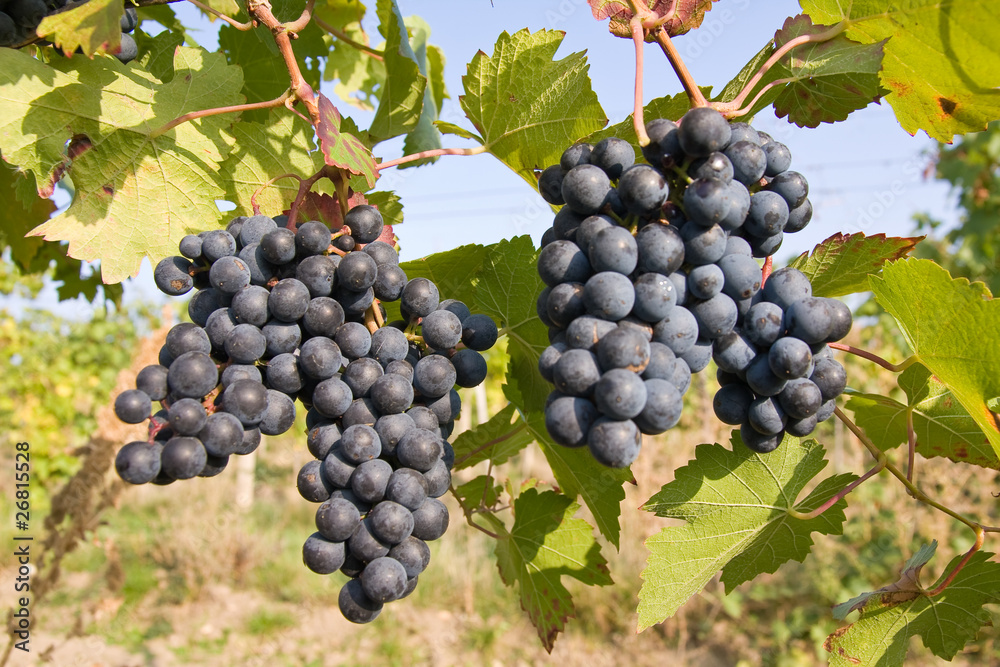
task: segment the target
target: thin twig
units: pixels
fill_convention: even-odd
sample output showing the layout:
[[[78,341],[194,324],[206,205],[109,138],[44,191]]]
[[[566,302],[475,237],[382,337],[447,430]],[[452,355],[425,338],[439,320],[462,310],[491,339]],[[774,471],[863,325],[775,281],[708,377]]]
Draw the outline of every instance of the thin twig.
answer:
[[[453,485],[448,488],[452,494],[458,501],[468,524],[472,527],[482,532],[496,540],[500,539],[499,535],[474,522],[471,511],[462,503],[460,497],[458,496],[456,488]]]
[[[389,167],[393,167],[427,158],[448,155],[475,155],[483,153],[487,150],[485,146],[477,146],[469,148],[452,148],[432,149],[404,156],[396,159],[383,162],[377,165],[377,169],[380,171]]]
[[[912,365],[917,361],[916,356],[912,356],[898,364],[894,364],[875,354],[865,350],[841,343],[832,342],[828,344],[831,348],[847,352],[869,360],[892,372],[900,372]]]
[[[248,13],[257,21],[265,26],[271,31],[276,45],[281,54],[289,73],[291,94],[306,107],[313,126],[318,127],[320,120],[318,105],[315,93],[303,76],[291,44],[291,34],[286,28],[274,15],[269,0],[247,0]]]
[[[709,106],[708,102],[701,91],[666,31],[661,27],[652,33],[660,46],[681,82],[689,98],[692,108]]]
[[[713,104],[714,107],[728,119],[735,118],[748,114],[763,96],[776,87],[785,85],[798,80],[797,78],[791,77],[776,80],[768,83],[761,90],[747,105],[734,111],[730,109],[727,104]]]
[[[724,107],[739,109],[748,96],[759,83],[767,72],[788,53],[793,49],[806,43],[827,41],[835,37],[844,31],[848,25],[848,21],[842,21],[829,30],[819,33],[799,36],[793,39],[779,47],[747,82],[737,97],[724,105],[715,105],[721,112]]]
[[[186,0],[205,12],[213,15],[229,24],[233,27],[241,31],[251,31],[254,27],[253,21],[242,23],[197,0]]]
[[[215,108],[187,113],[171,121],[149,134],[149,138],[154,139],[164,134],[175,127],[187,122],[201,118],[230,113],[273,108],[283,105],[291,93],[287,91],[281,96],[269,101]]]
[[[824,504],[813,510],[805,513],[789,508],[788,514],[796,519],[803,520],[810,520],[818,517],[835,504],[845,497],[858,486],[865,481],[885,469],[888,461],[883,452],[876,465],[850,484],[829,499]]]
[[[329,167],[325,165],[320,170],[311,176],[305,179],[300,179],[299,187],[295,198],[293,201],[288,214],[287,228],[293,231],[296,229],[298,213],[304,199],[315,183],[329,174]]]
[[[772,271],[773,265],[773,256],[769,255],[765,258],[762,268],[761,273],[761,287],[762,289],[766,281],[770,275]]]
[[[337,39],[379,61],[384,61],[384,56],[382,52],[352,39],[342,31],[333,27],[318,17],[314,17],[313,20],[317,25]]]
[[[313,18],[313,12],[315,0],[308,0],[304,9],[300,16],[295,21],[284,24],[285,30],[293,34],[296,34],[306,28],[308,24]]]
[[[985,535],[985,530],[980,526],[976,526],[975,531],[976,539],[973,545],[965,554],[962,559],[940,584],[926,593],[929,598],[938,595],[949,585],[977,551],[982,547]]]
[[[643,147],[648,145],[650,141],[645,129],[643,103],[643,81],[644,67],[643,63],[644,53],[644,31],[642,25],[642,18],[637,14],[631,19],[630,24],[635,50],[635,76],[633,122],[634,130],[638,138],[639,145]]]

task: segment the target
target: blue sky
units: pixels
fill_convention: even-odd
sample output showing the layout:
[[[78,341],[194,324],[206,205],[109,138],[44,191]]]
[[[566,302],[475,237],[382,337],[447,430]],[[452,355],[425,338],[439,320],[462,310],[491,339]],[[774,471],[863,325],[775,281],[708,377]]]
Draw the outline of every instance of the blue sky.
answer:
[[[912,215],[923,211],[945,221],[955,221],[954,203],[945,185],[923,178],[933,144],[923,133],[911,138],[898,124],[889,105],[885,103],[854,113],[846,122],[803,130],[776,118],[771,110],[761,113],[753,123],[788,145],[793,155],[793,167],[809,179],[815,216],[805,231],[787,237],[776,258],[780,263],[839,231],[905,235],[913,229]],[[403,15],[420,14],[432,28],[431,42],[441,46],[447,58],[445,76],[451,99],[445,101],[442,118],[471,128],[458,103],[467,62],[480,50],[490,53],[501,31],[553,29],[566,32],[557,58],[586,50],[593,87],[612,124],[631,113],[634,77],[634,56],[631,42],[610,35],[606,22],[595,21],[585,0],[507,0],[456,2],[399,0]],[[525,233],[537,241],[551,222],[551,212],[533,189],[491,155],[473,156],[445,156],[433,165],[414,169],[386,170],[378,189],[395,189],[404,203],[405,223],[397,228],[403,261],[468,243],[490,243]],[[707,15],[703,27],[675,40],[698,85],[723,86],[772,36],[787,17],[801,12],[797,3],[789,0],[720,0]],[[681,92],[681,88],[658,46],[646,45],[645,101]],[[147,261],[139,277],[126,286],[126,303],[132,300],[167,300],[153,286]],[[206,28],[195,36],[204,47],[214,49],[217,24],[209,25],[190,4],[177,3],[172,6],[189,22],[198,21]],[[330,83],[324,88],[345,115],[353,115],[364,128],[371,117],[334,97]],[[401,156],[402,140],[394,140],[375,147],[378,157],[392,159]],[[78,302],[58,308],[66,316],[86,317],[90,306]],[[373,20],[365,22],[374,46],[381,40]],[[3,299],[15,313],[26,304],[18,300]],[[40,303],[52,307],[54,290],[47,290]],[[454,137],[445,137],[445,146],[469,145]]]

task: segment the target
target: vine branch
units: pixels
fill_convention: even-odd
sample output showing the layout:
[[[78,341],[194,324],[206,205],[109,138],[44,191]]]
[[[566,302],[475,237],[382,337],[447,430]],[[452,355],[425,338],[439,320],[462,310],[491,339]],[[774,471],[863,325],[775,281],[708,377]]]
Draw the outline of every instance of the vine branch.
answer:
[[[339,40],[379,61],[384,61],[384,53],[351,38],[344,32],[334,27],[317,17],[313,17],[314,22],[321,28]]]
[[[376,166],[379,171],[389,168],[431,157],[447,155],[476,155],[486,152],[487,148],[483,145],[469,148],[450,148],[432,149],[404,156],[396,159],[383,162]]]
[[[666,31],[660,26],[652,34],[673,68],[675,73],[680,80],[689,98],[692,108],[710,106],[707,100],[701,91]]]
[[[827,510],[845,497],[858,486],[865,481],[885,469],[888,462],[888,460],[884,453],[880,452],[880,456],[876,465],[814,510],[807,512],[800,512],[790,507],[787,511],[789,516],[801,520],[810,520],[819,517]]]
[[[635,74],[634,97],[633,126],[640,146],[645,147],[651,142],[645,129],[643,104],[644,46],[645,40],[641,17],[637,14],[631,19],[630,24],[635,50]]]
[[[842,343],[832,342],[828,344],[831,348],[847,352],[861,357],[873,362],[886,369],[892,372],[901,372],[916,362],[918,358],[914,355],[897,364],[893,364],[885,359],[871,352]]]
[[[290,98],[291,91],[289,90],[279,97],[269,101],[214,108],[191,112],[178,117],[149,134],[149,138],[154,139],[164,134],[170,130],[184,123],[205,117],[253,110],[273,108],[281,106]]]
[[[205,12],[213,15],[226,22],[233,27],[241,31],[249,31],[254,28],[254,24],[252,20],[245,23],[240,22],[197,0],[187,0],[187,1]]]

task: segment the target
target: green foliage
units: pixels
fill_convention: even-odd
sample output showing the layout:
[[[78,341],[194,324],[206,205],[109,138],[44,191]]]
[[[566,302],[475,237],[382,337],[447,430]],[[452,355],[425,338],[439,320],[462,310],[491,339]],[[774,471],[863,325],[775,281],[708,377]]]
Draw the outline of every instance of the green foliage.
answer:
[[[51,15],[43,19],[36,31],[38,35],[47,37],[60,48],[67,57],[79,48],[88,55],[100,52],[115,53],[120,49],[121,35],[120,20],[122,12],[121,3],[116,0],[95,0],[72,8],[65,12]]]
[[[608,120],[591,87],[587,72],[589,67],[583,53],[575,53],[555,62],[553,58],[563,39],[562,32],[544,30],[533,33],[523,30],[514,34],[502,33],[495,44],[493,57],[480,52],[473,58],[463,79],[465,94],[460,100],[464,111],[484,140],[484,147],[534,187],[536,183],[535,171],[557,163],[563,150],[576,140],[604,126]]]
[[[648,564],[642,575],[644,582],[639,595],[639,627],[640,631],[673,615],[688,599],[699,592],[720,569],[727,591],[763,573],[770,573],[789,560],[803,561],[812,547],[811,533],[841,534],[846,504],[842,499],[820,516],[812,519],[795,518],[789,511],[807,512],[822,505],[856,477],[849,473],[826,478],[801,501],[798,494],[826,467],[824,448],[814,440],[800,441],[787,435],[776,451],[759,455],[743,445],[735,431],[731,450],[717,444],[697,446],[694,460],[675,471],[675,479],[647,501],[643,508],[663,518],[686,520],[685,525],[665,528],[645,541],[650,553]]]
[[[848,37],[863,44],[878,44],[887,39],[883,66],[879,76],[883,86],[893,92],[886,96],[903,128],[913,135],[922,128],[930,137],[949,143],[955,135],[984,129],[990,121],[1000,117],[1000,53],[996,49],[1000,26],[983,12],[983,5],[976,0],[916,0],[886,3],[873,1],[845,3],[835,0],[800,0],[800,4],[815,22],[833,25],[844,20]]]
[[[490,522],[499,532],[496,554],[501,577],[508,586],[517,586],[523,607],[534,625],[545,648],[551,651],[557,634],[563,630],[566,619],[574,615],[574,605],[569,592],[562,583],[562,576],[572,577],[590,585],[606,586],[612,583],[604,558],[588,524],[573,517],[579,507],[568,498],[552,491],[539,493],[536,489],[527,489],[516,498],[513,505],[514,521],[509,531],[495,518]]]
[[[928,260],[909,259],[887,264],[881,277],[870,277],[871,288],[879,304],[894,317],[914,354],[952,393],[973,418],[992,444],[994,451],[1000,454],[1000,428],[991,401],[1000,395],[1000,304],[994,300],[984,285],[953,278],[944,270]]]
[[[831,653],[831,665],[883,665],[887,667],[904,664],[911,637],[920,636],[925,646],[938,657],[949,661],[973,638],[982,626],[991,623],[992,616],[982,605],[1000,602],[1000,564],[989,560],[993,554],[982,552],[975,553],[944,591],[934,596],[927,594],[934,586],[925,587],[920,584],[921,571],[935,551],[936,543],[922,549],[908,561],[895,584],[845,604],[840,610],[861,609],[861,615],[858,621],[830,636],[825,646]],[[957,555],[946,567],[946,572],[951,572],[963,557]]]
[[[914,249],[922,238],[887,238],[883,233],[869,236],[859,233],[845,235],[838,232],[818,245],[809,253],[804,253],[787,264],[801,271],[811,280],[813,296],[838,297],[869,290],[868,276],[879,275],[885,262],[903,258]]]
[[[887,396],[861,393],[851,394],[846,407],[854,412],[856,421],[880,449],[887,450],[907,442],[907,413],[912,412],[913,429],[916,435],[916,451],[924,457],[943,456],[954,461],[966,462],[987,468],[1000,469],[1000,460],[976,422],[954,397],[949,389],[922,365],[914,364],[898,376],[897,380],[906,397],[905,404]]]
[[[377,0],[380,33],[387,39],[383,50],[385,61],[385,79],[381,82],[380,101],[370,131],[377,142],[407,133],[415,128],[420,119],[427,79],[421,74],[417,59],[408,37],[406,27],[395,0]]]

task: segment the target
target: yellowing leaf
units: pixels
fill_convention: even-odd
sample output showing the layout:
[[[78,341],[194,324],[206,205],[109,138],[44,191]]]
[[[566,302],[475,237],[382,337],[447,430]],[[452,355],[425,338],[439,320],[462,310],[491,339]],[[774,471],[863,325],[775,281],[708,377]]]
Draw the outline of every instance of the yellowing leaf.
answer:
[[[47,38],[61,48],[68,58],[79,48],[83,49],[83,53],[89,55],[100,52],[117,53],[120,48],[121,32],[120,22],[123,11],[122,0],[90,0],[67,11],[51,14],[43,19],[36,31],[39,36]]]

